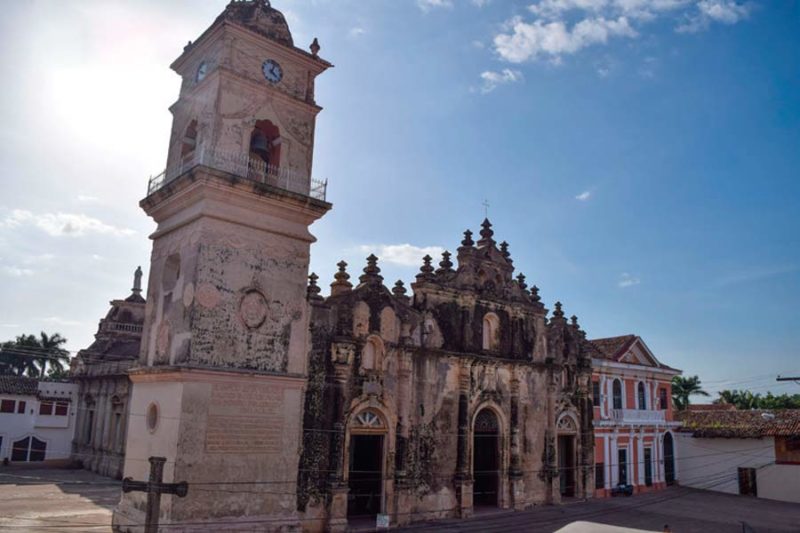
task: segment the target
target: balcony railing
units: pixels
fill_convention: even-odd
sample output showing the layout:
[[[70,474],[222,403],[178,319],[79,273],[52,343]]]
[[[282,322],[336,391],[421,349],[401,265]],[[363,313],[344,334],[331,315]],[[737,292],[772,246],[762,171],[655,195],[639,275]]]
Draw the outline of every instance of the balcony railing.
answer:
[[[112,331],[132,333],[142,333],[143,329],[143,325],[139,324],[135,324],[116,322],[106,322],[106,328],[108,331]]]
[[[327,181],[316,180],[283,166],[268,165],[263,161],[245,154],[235,153],[218,150],[200,150],[183,158],[179,164],[169,168],[158,175],[150,178],[148,185],[148,196],[160,189],[190,169],[198,165],[203,165],[232,174],[240,178],[254,182],[260,183],[320,200],[325,201],[327,189]]]
[[[626,423],[636,423],[640,424],[645,423],[665,423],[665,410],[649,410],[627,409],[613,409],[611,418],[617,422]]]

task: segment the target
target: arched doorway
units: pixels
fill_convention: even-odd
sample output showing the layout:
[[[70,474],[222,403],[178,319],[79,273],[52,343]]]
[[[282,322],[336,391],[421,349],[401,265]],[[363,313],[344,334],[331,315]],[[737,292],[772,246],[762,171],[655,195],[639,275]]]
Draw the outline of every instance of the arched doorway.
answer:
[[[499,478],[500,462],[499,425],[497,417],[491,409],[484,408],[476,415],[473,432],[473,506],[497,506],[499,502]]]
[[[387,426],[382,416],[375,411],[368,409],[358,413],[352,420],[350,433],[348,471],[348,494],[347,517],[372,517],[384,511],[384,452],[387,430]]]
[[[558,445],[558,452],[559,488],[562,497],[574,497],[576,494],[576,451],[576,437],[578,432],[576,423],[572,416],[565,414],[559,418],[557,425]]]
[[[674,446],[672,434],[668,432],[664,434],[663,445],[664,469],[666,485],[674,485],[675,479]]]

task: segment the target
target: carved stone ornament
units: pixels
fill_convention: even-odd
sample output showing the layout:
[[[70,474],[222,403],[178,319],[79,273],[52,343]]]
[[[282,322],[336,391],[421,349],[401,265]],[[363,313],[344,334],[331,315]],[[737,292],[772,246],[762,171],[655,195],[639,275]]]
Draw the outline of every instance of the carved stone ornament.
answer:
[[[214,286],[208,283],[204,283],[199,285],[195,292],[195,301],[203,307],[210,309],[215,307],[218,305],[220,298],[219,290]]]
[[[562,434],[577,433],[577,428],[573,419],[571,416],[563,415],[559,420],[557,426],[557,431]]]
[[[385,425],[381,416],[373,411],[369,410],[366,410],[359,413],[356,416],[353,423],[353,428],[370,429],[385,429]]]
[[[331,350],[331,358],[334,363],[341,364],[352,364],[355,353],[355,345],[351,343],[332,343]]]
[[[268,310],[266,299],[263,294],[256,290],[249,290],[242,298],[240,305],[240,315],[244,323],[248,328],[253,329],[260,327],[264,322],[267,316]]]

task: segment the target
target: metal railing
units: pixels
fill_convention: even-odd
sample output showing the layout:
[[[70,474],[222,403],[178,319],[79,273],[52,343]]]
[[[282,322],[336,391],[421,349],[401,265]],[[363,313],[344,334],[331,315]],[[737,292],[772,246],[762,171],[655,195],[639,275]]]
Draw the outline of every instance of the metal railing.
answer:
[[[616,421],[626,423],[661,423],[665,422],[665,410],[649,410],[627,409],[613,409],[611,418]]]
[[[150,178],[148,184],[148,196],[197,165],[202,165],[229,173],[246,180],[267,185],[313,198],[319,200],[326,201],[327,181],[316,180],[283,166],[268,165],[263,161],[245,154],[207,149],[197,151],[181,160],[179,164],[167,169],[156,176]]]

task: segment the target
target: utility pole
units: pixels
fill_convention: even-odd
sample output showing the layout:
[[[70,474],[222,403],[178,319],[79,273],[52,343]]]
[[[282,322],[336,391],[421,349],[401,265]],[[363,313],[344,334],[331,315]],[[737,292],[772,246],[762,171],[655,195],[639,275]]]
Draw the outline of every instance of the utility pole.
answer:
[[[149,457],[150,469],[148,482],[134,480],[130,477],[123,479],[122,490],[126,493],[134,491],[147,492],[147,498],[146,517],[144,533],[158,533],[161,494],[174,494],[181,498],[186,496],[188,492],[188,485],[185,481],[178,483],[163,483],[163,469],[167,458],[161,457]]]

